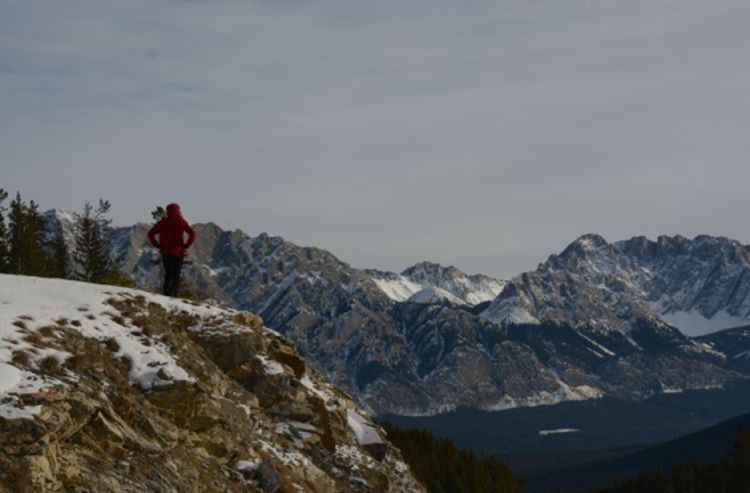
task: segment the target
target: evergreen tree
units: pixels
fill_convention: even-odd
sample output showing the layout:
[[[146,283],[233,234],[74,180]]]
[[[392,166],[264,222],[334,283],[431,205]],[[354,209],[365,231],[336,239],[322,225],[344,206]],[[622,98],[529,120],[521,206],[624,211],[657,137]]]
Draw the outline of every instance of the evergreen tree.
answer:
[[[47,244],[48,253],[47,274],[52,277],[67,278],[71,275],[70,256],[67,245],[64,238],[62,225],[58,224],[52,234],[52,238]]]
[[[46,267],[46,253],[44,249],[44,221],[38,210],[38,205],[32,200],[28,205],[23,201],[19,191],[15,198],[10,204],[8,235],[8,271],[15,274],[34,275],[44,275]]]
[[[9,259],[9,233],[5,221],[5,209],[3,202],[7,199],[8,194],[5,190],[0,188],[0,273],[8,273],[10,268]]]
[[[151,213],[154,220],[155,221],[157,222],[167,217],[167,214],[165,209],[161,206],[157,206]]]
[[[75,242],[75,250],[73,256],[78,268],[76,275],[80,280],[97,283],[115,283],[123,277],[119,272],[110,256],[111,244],[111,221],[105,217],[110,208],[110,202],[100,199],[96,210],[88,201],[84,206],[83,213],[78,221]]]
[[[521,493],[523,489],[520,482],[505,464],[492,457],[478,455],[470,451],[460,450],[449,439],[440,439],[423,430],[402,429],[387,423],[383,425],[391,442],[401,450],[404,460],[410,467],[416,478],[425,485],[429,493]]]

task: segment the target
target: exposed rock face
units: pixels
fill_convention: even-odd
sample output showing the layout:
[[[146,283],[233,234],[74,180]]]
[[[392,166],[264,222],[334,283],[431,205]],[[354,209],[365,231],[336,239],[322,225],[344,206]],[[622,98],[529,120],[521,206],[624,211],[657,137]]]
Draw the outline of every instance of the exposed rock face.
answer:
[[[637,323],[645,321],[658,325],[671,324],[691,336],[746,324],[750,317],[750,248],[730,239],[701,236],[691,240],[678,236],[673,237],[661,236],[655,243],[642,236],[611,244],[596,235],[584,235],[558,255],[553,255],[534,272],[524,274],[513,279],[506,290],[497,297],[481,316],[497,323],[532,323],[545,322],[600,328],[604,330],[626,332]]]
[[[484,276],[468,276],[454,268],[423,262],[399,274],[355,269],[324,250],[301,246],[264,234],[251,238],[240,231],[224,231],[212,224],[195,225],[199,237],[184,273],[201,293],[234,307],[258,313],[269,327],[289,337],[311,365],[375,413],[432,414],[461,406],[494,409],[608,395],[638,399],[660,392],[719,386],[730,379],[746,377],[748,369],[732,364],[718,348],[685,337],[686,322],[727,327],[746,324],[750,290],[746,247],[722,238],[699,237],[694,240],[663,237],[655,242],[640,238],[612,244],[592,234],[582,237],[532,272],[521,274],[507,283]],[[158,254],[146,244],[146,224],[117,230],[116,253],[125,255],[124,267],[141,287],[155,289],[159,282]]]
[[[88,285],[66,281],[0,276],[0,370],[0,374],[19,377],[0,386],[0,491],[15,492],[87,491],[92,492],[372,492],[408,493],[425,491],[411,476],[398,451],[384,440],[384,433],[347,394],[330,385],[301,358],[287,339],[264,327],[260,317],[215,306],[179,302],[133,290]],[[39,301],[19,302],[24,285]],[[67,312],[57,314],[58,308],[68,306]]]

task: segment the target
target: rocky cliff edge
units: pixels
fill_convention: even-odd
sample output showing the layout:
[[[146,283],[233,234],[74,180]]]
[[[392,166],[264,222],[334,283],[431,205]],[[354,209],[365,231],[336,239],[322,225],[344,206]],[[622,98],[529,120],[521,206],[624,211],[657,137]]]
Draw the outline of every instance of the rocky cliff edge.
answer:
[[[67,281],[0,275],[0,492],[271,492],[288,493],[379,492],[423,492],[423,487],[414,480],[399,451],[387,442],[383,430],[346,394],[327,383],[298,355],[289,340],[266,328],[258,317],[246,312],[157,296],[141,291]]]

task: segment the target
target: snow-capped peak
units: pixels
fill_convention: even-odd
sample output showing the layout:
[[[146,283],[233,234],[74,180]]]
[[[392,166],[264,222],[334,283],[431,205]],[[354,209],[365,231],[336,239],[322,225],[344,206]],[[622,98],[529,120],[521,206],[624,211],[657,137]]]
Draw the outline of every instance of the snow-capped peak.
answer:
[[[430,262],[420,262],[398,274],[372,270],[368,272],[375,283],[388,297],[397,302],[402,302],[406,301],[424,303],[447,301],[461,305],[476,305],[493,299],[504,289],[505,281],[480,274],[468,275],[452,266],[446,267]]]

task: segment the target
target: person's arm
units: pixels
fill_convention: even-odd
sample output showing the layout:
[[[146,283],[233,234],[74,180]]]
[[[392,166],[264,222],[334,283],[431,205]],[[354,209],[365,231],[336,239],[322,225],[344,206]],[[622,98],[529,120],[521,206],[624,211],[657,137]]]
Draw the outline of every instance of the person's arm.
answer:
[[[184,230],[188,235],[188,239],[185,245],[185,248],[189,248],[194,242],[196,234],[192,227],[186,222],[185,221],[185,226]]]
[[[159,229],[160,223],[156,223],[148,232],[148,239],[151,245],[155,247],[155,248],[159,248],[160,246],[156,238],[156,235],[159,234]]]

